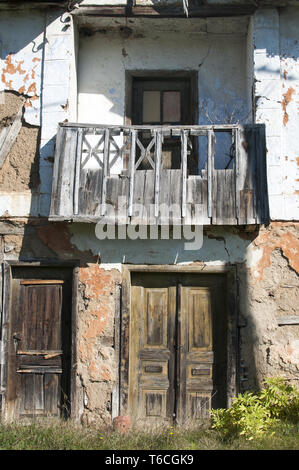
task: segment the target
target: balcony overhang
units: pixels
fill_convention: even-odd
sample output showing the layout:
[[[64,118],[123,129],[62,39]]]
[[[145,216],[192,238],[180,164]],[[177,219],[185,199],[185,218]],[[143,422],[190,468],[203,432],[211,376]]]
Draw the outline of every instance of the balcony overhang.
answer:
[[[59,126],[56,145],[50,215],[51,220],[65,220],[77,222],[104,222],[110,224],[172,225],[255,225],[268,222],[268,197],[267,190],[265,133],[263,125],[168,126],[110,126],[66,123]],[[233,162],[229,168],[216,169],[214,160],[217,137],[223,133],[229,133],[232,139],[231,148]],[[202,137],[206,138],[207,143],[205,164],[199,174],[190,174],[188,164],[192,142]],[[180,166],[175,168],[163,168],[164,140],[174,139],[180,151]],[[113,174],[112,165],[116,161],[128,163],[119,172]],[[148,165],[147,169],[142,169],[141,163],[146,160]],[[147,136],[147,145],[141,140],[145,132]]]
[[[122,5],[112,5],[108,2],[104,5],[95,5],[93,1],[89,6],[87,1],[81,5],[77,2],[74,2],[74,6],[71,9],[72,15],[78,16],[120,17],[141,18],[187,18],[229,17],[240,16],[248,16],[254,14],[258,6],[251,3],[245,4],[239,4],[228,2],[226,4],[222,2],[218,4],[214,2],[209,4],[208,2],[204,5],[199,5],[189,0],[188,9],[182,0],[175,2],[153,2],[149,3],[145,2],[132,2],[128,1]]]

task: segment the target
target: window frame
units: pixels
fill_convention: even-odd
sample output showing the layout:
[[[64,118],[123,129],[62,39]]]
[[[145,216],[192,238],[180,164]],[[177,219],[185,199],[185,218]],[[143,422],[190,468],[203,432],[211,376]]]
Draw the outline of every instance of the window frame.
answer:
[[[167,83],[182,81],[183,83],[188,84],[189,90],[189,96],[187,108],[189,107],[189,117],[183,117],[182,123],[183,121],[185,123],[180,125],[197,125],[199,117],[198,102],[198,71],[170,70],[141,70],[127,70],[125,80],[125,108],[124,125],[137,125],[138,119],[135,118],[134,113],[133,101],[134,97],[134,83],[139,82],[155,82],[159,81]],[[124,162],[124,170],[128,170],[128,155],[126,155]],[[139,105],[138,112],[142,119],[142,106]],[[176,123],[169,123],[170,127]]]

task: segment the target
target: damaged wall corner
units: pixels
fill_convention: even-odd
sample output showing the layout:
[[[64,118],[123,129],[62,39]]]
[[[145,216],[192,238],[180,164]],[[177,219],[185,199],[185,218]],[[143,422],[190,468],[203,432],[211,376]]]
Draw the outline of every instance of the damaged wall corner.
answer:
[[[1,93],[3,98],[0,103],[0,183],[1,191],[16,191],[37,190],[39,185],[39,150],[40,128],[26,123],[24,115],[26,96],[12,91],[6,91]]]

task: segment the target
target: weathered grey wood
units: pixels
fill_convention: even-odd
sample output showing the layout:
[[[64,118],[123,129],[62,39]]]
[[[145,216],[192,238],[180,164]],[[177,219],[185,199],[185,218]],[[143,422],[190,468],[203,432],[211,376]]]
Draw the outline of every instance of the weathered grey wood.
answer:
[[[234,170],[230,169],[224,170],[220,170],[216,169],[218,170],[214,170],[213,179],[213,200],[214,204],[213,213],[213,223],[220,225],[234,225],[237,221],[235,215],[235,204],[234,181]]]
[[[237,165],[236,176],[236,186],[237,196],[236,194],[237,203],[238,223],[242,225],[247,224],[255,224],[256,222],[253,193],[253,186],[255,179],[255,146],[254,135],[251,128],[245,128],[240,126],[237,139],[238,143],[236,167]]]
[[[80,179],[79,202],[79,206],[78,215],[96,215],[101,216],[102,202],[101,196],[102,182],[102,174],[103,170],[99,169],[81,169]]]
[[[277,322],[279,326],[288,325],[299,325],[299,316],[281,316],[277,321]]]
[[[219,125],[215,124],[211,125],[181,125],[177,126],[163,125],[125,125],[121,126],[115,125],[94,124],[80,123],[74,123],[67,122],[58,124],[60,127],[77,129],[80,128],[88,128],[92,134],[97,129],[103,130],[107,128],[117,133],[122,130],[128,133],[133,129],[140,130],[148,130],[153,131],[159,129],[165,134],[180,135],[181,130],[185,129],[190,130],[190,135],[206,135],[209,130],[220,131],[226,132],[232,129],[238,129],[240,126],[237,124],[223,124]]]
[[[87,6],[81,6],[77,9],[73,9],[72,14],[76,15],[91,16],[114,17],[160,17],[164,18],[171,17],[181,17],[185,18],[186,14],[183,7],[183,1],[180,6],[173,4],[158,8],[152,5],[153,6],[138,4],[130,4],[128,1],[129,6],[113,6],[109,5]],[[225,5],[221,4],[217,5],[192,5],[190,1],[188,12],[188,17],[200,17],[204,18],[211,17],[218,17],[252,15],[255,11],[257,7],[257,4],[247,5]]]
[[[81,160],[82,152],[83,134],[83,130],[81,127],[78,131],[77,140],[76,158],[75,167],[75,173],[74,194],[74,214],[78,214],[78,210],[79,188],[80,180]]]
[[[112,220],[111,210],[119,212],[118,200],[120,196],[123,209],[114,221],[121,220],[127,224],[129,215],[131,223],[150,224],[165,224],[165,214],[160,214],[161,204],[167,207],[178,205],[180,209],[179,221],[176,214],[170,214],[169,223],[208,224],[248,225],[260,223],[267,206],[267,189],[265,185],[265,145],[258,126],[249,126],[245,129],[241,126],[179,126],[173,127],[151,126],[135,127],[103,126],[85,127],[65,125],[58,129],[53,178],[53,184],[50,220],[60,220],[95,221],[104,216]],[[187,174],[187,160],[186,155],[189,135],[208,135],[208,147],[207,170],[203,169],[200,176]],[[215,141],[215,132],[229,132],[233,132],[233,142],[235,142],[235,153],[234,170],[219,170],[214,168]],[[116,136],[128,133],[128,150],[131,156],[129,174],[125,171],[119,175],[109,175],[109,162],[113,153],[121,151],[118,147],[110,152],[109,148],[113,141],[112,136]],[[181,139],[181,170],[161,169],[163,136],[170,133]],[[155,156],[151,163],[153,170],[137,170],[136,153],[138,142],[138,132],[140,128],[148,130],[153,135],[152,148],[155,144]],[[90,146],[89,153],[94,155],[99,164],[99,168],[91,168],[87,165],[78,164],[82,154],[81,147],[84,133],[101,135],[95,147]],[[140,147],[143,158],[150,148]],[[103,153],[103,165],[97,154]],[[136,204],[143,207],[137,211]],[[155,209],[151,215],[151,205]],[[109,206],[110,214],[105,213]]]
[[[231,225],[236,225],[237,223],[236,211],[235,202],[235,193],[234,174],[234,170],[226,170],[226,185],[228,196],[226,199],[226,207],[227,211],[226,214],[227,221],[226,219],[226,224]]]
[[[154,172],[150,170],[138,170],[138,172],[135,172],[132,179],[130,178],[129,194],[132,195],[131,207],[130,204],[130,200],[129,198],[128,214],[131,218],[131,222],[134,224],[142,224],[144,221],[144,217],[146,217],[145,210],[145,184],[147,171]],[[134,188],[134,193],[132,190],[132,185]]]
[[[54,163],[52,181],[52,194],[51,199],[50,214],[54,213],[55,214],[59,214],[58,191],[58,180],[61,176],[59,172],[60,166],[60,159],[62,160],[64,158],[63,147],[65,137],[66,129],[60,126],[58,128],[56,139],[56,143],[54,155]]]
[[[181,205],[182,191],[181,187],[182,183],[181,170],[168,170],[162,169],[160,177],[160,196],[159,203],[163,206],[166,211],[160,211],[159,216],[157,220],[158,225],[164,225],[171,224],[176,225],[182,223],[181,212]]]
[[[63,153],[63,158],[59,158],[59,165],[57,187],[57,212],[59,215],[70,216],[73,214],[73,198],[74,176],[75,159],[77,143],[77,132],[72,129],[68,129],[63,137],[61,150]]]
[[[100,212],[102,216],[105,215],[106,209],[106,195],[107,179],[108,171],[109,157],[110,135],[110,129],[106,127],[105,132],[104,144],[103,163],[102,181],[101,194],[101,210]]]
[[[23,104],[22,104],[11,125],[3,128],[0,133],[0,169],[1,169],[20,131],[22,126]]]
[[[234,166],[235,178],[235,214],[237,219],[239,219],[240,202],[239,185],[238,187],[239,181],[239,171],[240,151],[241,151],[240,146],[240,129],[236,129],[234,130],[233,131],[234,135],[235,149],[235,162]]]
[[[215,137],[214,130],[212,129],[208,131],[208,158],[207,163],[208,175],[208,217],[212,217],[213,215],[213,180],[214,164],[215,142]]]
[[[154,194],[155,213],[155,217],[158,217],[159,213],[159,201],[160,179],[161,160],[162,148],[162,134],[161,130],[155,130],[155,185]]]
[[[257,223],[263,223],[267,224],[269,221],[268,191],[267,184],[266,154],[265,127],[264,125],[257,125],[254,127],[255,131],[255,141],[256,163],[256,211]]]
[[[183,219],[186,215],[186,205],[187,183],[187,154],[188,136],[188,132],[187,130],[183,130],[181,134],[181,158],[182,180],[182,195],[181,210]]]
[[[130,173],[129,196],[128,213],[129,217],[132,216],[133,204],[134,191],[135,169],[135,165],[136,145],[137,133],[136,129],[132,129],[130,139],[131,139],[130,156],[129,167]]]

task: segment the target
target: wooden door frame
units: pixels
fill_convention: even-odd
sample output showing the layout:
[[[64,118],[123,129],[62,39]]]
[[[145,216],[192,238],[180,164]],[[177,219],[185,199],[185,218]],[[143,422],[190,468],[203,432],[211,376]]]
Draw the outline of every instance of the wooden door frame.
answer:
[[[28,267],[35,268],[68,268],[73,271],[71,277],[72,285],[71,318],[71,322],[72,334],[71,338],[70,389],[70,395],[71,409],[70,418],[76,418],[78,415],[78,410],[76,384],[77,354],[77,335],[76,333],[78,305],[78,301],[77,296],[78,288],[79,260],[66,261],[52,260],[26,261],[6,260],[3,264],[3,291],[2,318],[0,318],[0,337],[2,341],[2,345],[7,343],[9,339],[9,332],[11,320],[11,303],[12,297],[11,293],[12,273],[12,268],[24,268]],[[1,351],[2,361],[0,372],[0,382],[1,386],[0,395],[0,416],[6,421],[8,413],[6,400],[7,390],[8,360],[8,348],[3,347]]]
[[[121,312],[119,316],[119,322],[114,326],[120,337],[119,357],[118,404],[118,413],[124,415],[128,413],[129,375],[130,334],[129,330],[130,320],[131,290],[131,274],[136,272],[147,273],[167,273],[190,274],[226,274],[227,300],[227,407],[231,407],[232,398],[236,396],[238,392],[237,361],[238,360],[237,319],[238,315],[237,308],[237,279],[236,266],[228,265],[215,266],[197,265],[122,265],[122,283]]]

